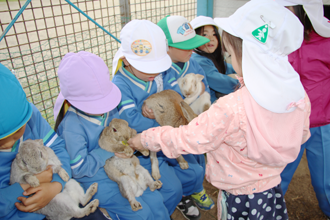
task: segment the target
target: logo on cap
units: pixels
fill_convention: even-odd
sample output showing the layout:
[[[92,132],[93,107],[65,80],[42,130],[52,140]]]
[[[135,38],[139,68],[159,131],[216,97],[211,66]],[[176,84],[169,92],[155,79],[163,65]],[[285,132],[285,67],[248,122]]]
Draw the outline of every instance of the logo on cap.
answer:
[[[177,30],[177,34],[180,34],[186,36],[194,32],[194,31],[191,25],[189,24],[191,23],[186,22],[184,23],[180,26],[179,27]]]
[[[133,53],[139,56],[144,56],[148,55],[151,52],[152,48],[152,47],[151,43],[146,40],[139,39],[134,41],[131,46],[131,51],[132,49]]]
[[[264,25],[256,29],[252,32],[252,34],[259,42],[264,43],[266,42],[268,35],[268,24]]]

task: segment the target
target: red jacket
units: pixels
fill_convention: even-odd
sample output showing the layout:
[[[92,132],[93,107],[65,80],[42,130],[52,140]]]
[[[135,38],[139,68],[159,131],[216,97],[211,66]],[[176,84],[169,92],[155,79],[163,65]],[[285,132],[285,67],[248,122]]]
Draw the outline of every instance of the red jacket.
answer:
[[[299,73],[302,83],[310,99],[311,105],[310,127],[317,127],[329,124],[330,122],[330,38],[325,38],[319,35],[313,31],[310,35],[310,41],[304,41],[302,45],[298,50],[294,52],[289,55],[289,60],[294,69]]]

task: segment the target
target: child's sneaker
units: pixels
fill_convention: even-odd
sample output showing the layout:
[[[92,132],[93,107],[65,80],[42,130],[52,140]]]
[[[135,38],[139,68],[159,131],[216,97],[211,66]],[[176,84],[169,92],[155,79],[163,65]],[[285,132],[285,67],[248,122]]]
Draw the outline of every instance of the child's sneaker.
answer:
[[[176,208],[180,211],[187,220],[199,220],[201,217],[201,215],[198,209],[194,204],[193,200],[192,200],[191,196],[183,196],[181,201],[180,202],[177,206]]]
[[[192,197],[194,201],[200,209],[205,210],[209,210],[213,208],[214,206],[215,205],[213,200],[206,194],[205,190],[204,188],[201,192],[192,194],[191,197]]]

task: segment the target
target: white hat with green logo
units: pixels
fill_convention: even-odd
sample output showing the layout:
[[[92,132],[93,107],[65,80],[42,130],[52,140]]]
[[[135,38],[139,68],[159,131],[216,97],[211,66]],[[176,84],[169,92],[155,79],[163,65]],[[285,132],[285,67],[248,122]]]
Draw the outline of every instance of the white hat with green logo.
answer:
[[[187,19],[182,16],[166,16],[166,17],[160,20],[157,24],[164,32],[167,40],[168,42],[168,46],[174,47],[179,49],[188,50],[194,49],[205,44],[209,42],[210,40],[206,38],[199,35],[196,35],[195,31]]]
[[[277,113],[284,113],[293,111],[296,108],[288,108],[291,103],[299,101],[305,97],[305,92],[300,80],[298,73],[294,70],[288,60],[288,55],[299,48],[303,41],[304,28],[296,16],[284,7],[272,0],[251,0],[237,10],[234,14],[227,18],[216,18],[214,19],[220,28],[234,36],[242,39],[242,72],[245,85],[254,99],[259,105],[268,110]],[[227,39],[223,39],[225,43]]]

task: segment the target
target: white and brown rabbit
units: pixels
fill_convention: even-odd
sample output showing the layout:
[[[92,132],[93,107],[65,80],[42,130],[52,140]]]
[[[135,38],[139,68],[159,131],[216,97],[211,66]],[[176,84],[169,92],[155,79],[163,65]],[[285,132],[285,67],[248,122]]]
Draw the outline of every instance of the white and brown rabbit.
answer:
[[[183,76],[185,77],[181,77],[177,80],[181,91],[184,97],[187,97],[183,100],[187,103],[187,105],[188,103],[195,113],[199,115],[201,113],[207,110],[211,105],[210,94],[204,91],[201,95],[202,90],[202,86],[201,83],[204,77],[203,75],[199,74],[190,73]]]
[[[69,180],[69,176],[65,170],[61,166],[62,164],[52,149],[43,145],[42,139],[34,140],[27,139],[19,146],[19,151],[12,163],[11,167],[10,184],[17,182],[20,183],[28,184],[32,187],[36,187],[40,185],[39,181],[35,175],[45,170],[48,165],[52,165],[53,173],[57,173],[64,181],[68,181],[65,186],[62,192],[58,194],[44,207],[34,212],[45,215],[47,219],[54,220],[68,220],[74,217],[79,218],[86,216],[95,211],[100,202],[96,199],[91,202],[86,206],[85,206],[97,191],[97,182],[91,185],[85,194],[84,190],[76,180],[72,179]],[[79,203],[86,207],[82,208],[79,207]]]
[[[151,176],[148,170],[141,166],[138,158],[133,154],[134,152],[132,148],[126,143],[130,138],[136,135],[136,130],[132,129],[125,120],[115,118],[110,122],[109,126],[105,127],[100,136],[99,140],[99,144],[101,148],[114,153],[123,153],[130,158],[121,158],[114,156],[108,159],[105,164],[104,169],[109,178],[118,183],[120,191],[123,197],[127,198],[133,211],[136,211],[143,208],[136,198],[142,195],[145,190],[149,187],[151,191],[161,188],[162,184],[159,180],[154,181]],[[149,155],[149,151],[147,150],[140,152],[147,157]]]
[[[165,90],[154,94],[150,96],[144,101],[144,105],[145,105],[150,109],[152,109],[155,116],[155,120],[162,126],[168,125],[174,127],[178,127],[181,125],[187,125],[191,120],[197,116],[188,104],[185,103],[182,98],[178,93],[173,90]],[[152,165],[152,175],[154,179],[159,179],[160,177],[158,164],[158,160],[155,152],[150,152],[150,156]],[[177,160],[182,170],[183,169],[188,169],[189,166],[186,160],[181,156],[177,158]]]

